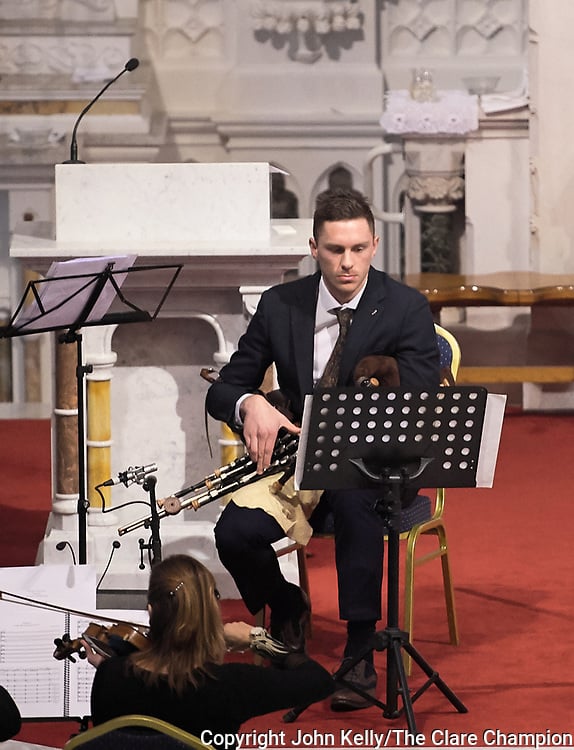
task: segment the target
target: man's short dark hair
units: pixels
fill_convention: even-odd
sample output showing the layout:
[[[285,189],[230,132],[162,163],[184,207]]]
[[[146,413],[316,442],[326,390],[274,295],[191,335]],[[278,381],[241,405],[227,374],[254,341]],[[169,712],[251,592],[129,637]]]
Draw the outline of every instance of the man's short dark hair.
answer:
[[[324,222],[351,220],[361,218],[366,219],[373,235],[375,234],[375,220],[369,202],[363,194],[356,190],[347,190],[338,189],[334,190],[325,190],[317,196],[313,222],[313,236],[316,242]]]

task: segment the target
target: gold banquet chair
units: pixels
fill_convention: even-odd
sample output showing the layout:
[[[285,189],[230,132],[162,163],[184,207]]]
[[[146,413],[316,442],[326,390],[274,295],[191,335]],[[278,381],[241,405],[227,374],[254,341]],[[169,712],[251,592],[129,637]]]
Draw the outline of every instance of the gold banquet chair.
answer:
[[[414,611],[414,588],[416,568],[430,561],[440,557],[450,643],[458,646],[459,640],[453,586],[448,555],[446,528],[444,522],[445,488],[436,488],[434,509],[430,511],[428,519],[416,522],[411,527],[400,534],[400,538],[406,541],[406,550],[404,576],[404,614],[403,629],[409,633],[409,641],[413,643]],[[455,384],[461,357],[460,347],[455,337],[450,332],[436,323],[435,328],[440,356],[441,386],[451,386]],[[436,548],[419,556],[415,553],[417,542],[422,536],[435,536],[439,545]],[[404,658],[407,674],[411,673],[411,658],[405,653]],[[418,503],[418,497],[412,504]]]
[[[189,748],[196,750],[213,750],[212,746],[204,743],[197,737],[169,723],[157,718],[141,715],[127,715],[121,717],[117,717],[83,732],[70,739],[64,746],[64,750],[73,750],[78,747],[84,750],[185,750]]]

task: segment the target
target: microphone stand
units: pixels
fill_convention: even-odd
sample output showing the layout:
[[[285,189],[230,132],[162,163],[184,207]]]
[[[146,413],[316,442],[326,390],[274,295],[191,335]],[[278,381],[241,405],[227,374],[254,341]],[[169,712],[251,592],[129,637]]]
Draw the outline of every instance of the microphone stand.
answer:
[[[78,159],[77,132],[78,127],[83,117],[106,91],[113,84],[126,72],[130,72],[136,69],[139,65],[139,60],[136,58],[131,58],[127,62],[122,70],[113,78],[106,83],[106,84],[98,93],[84,108],[81,112],[76,121],[73,128],[70,147],[70,158],[62,163],[66,164],[82,164],[86,163]]]
[[[144,539],[139,538],[140,558],[140,569],[144,569],[145,565],[143,561],[143,554],[145,549],[151,552],[151,568],[162,560],[160,529],[160,519],[158,514],[155,488],[157,480],[155,476],[150,475],[145,478],[143,484],[143,488],[149,495],[150,508],[151,512],[150,519],[146,525],[150,528],[151,534],[149,542],[145,543]]]

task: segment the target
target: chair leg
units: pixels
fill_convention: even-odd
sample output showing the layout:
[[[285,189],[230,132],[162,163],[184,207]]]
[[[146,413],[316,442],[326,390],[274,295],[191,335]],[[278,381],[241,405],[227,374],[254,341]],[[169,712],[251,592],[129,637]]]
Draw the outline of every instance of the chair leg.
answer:
[[[266,628],[266,606],[264,605],[261,610],[255,614],[255,626],[260,627]]]
[[[448,556],[448,549],[445,526],[441,525],[437,528],[437,533],[441,551],[441,560],[443,580],[446,608],[449,632],[450,642],[453,645],[459,645],[459,639],[454,594],[454,590]]]
[[[264,605],[260,611],[256,613],[255,618],[255,626],[266,628],[266,606]],[[264,658],[255,652],[254,651],[253,658],[254,665],[261,666],[264,664]]]
[[[311,598],[308,572],[306,554],[306,546],[299,546],[296,551],[297,557],[300,588],[304,591],[308,598],[309,602],[311,602]],[[312,611],[307,622],[306,631],[307,637],[312,638]]]
[[[450,643],[454,645],[459,645],[459,639],[453,586],[448,556],[448,550],[445,527],[440,523],[423,533],[436,535],[438,543],[438,550],[422,558],[419,563],[440,556],[447,618]],[[420,534],[415,528],[408,538],[405,566],[404,609],[404,617],[403,628],[409,635],[409,641],[413,644],[414,612],[414,586],[415,568],[417,564],[415,557],[415,547]],[[412,669],[412,660],[405,652],[404,657],[405,672],[410,676]]]

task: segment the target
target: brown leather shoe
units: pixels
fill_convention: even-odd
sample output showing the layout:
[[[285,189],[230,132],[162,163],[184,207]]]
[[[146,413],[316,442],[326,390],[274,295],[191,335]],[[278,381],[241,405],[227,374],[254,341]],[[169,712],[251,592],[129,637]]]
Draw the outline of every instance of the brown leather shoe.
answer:
[[[374,698],[376,698],[377,676],[373,666],[365,660],[359,662],[341,678],[355,686]],[[373,705],[372,701],[367,698],[362,696],[355,692],[349,687],[342,687],[333,694],[331,700],[331,709],[334,711],[347,711],[363,709]],[[342,661],[339,671],[347,665],[351,660],[347,658]]]

